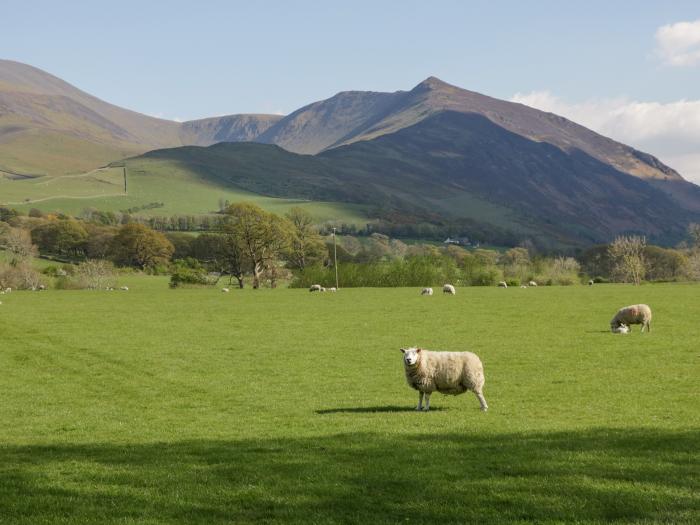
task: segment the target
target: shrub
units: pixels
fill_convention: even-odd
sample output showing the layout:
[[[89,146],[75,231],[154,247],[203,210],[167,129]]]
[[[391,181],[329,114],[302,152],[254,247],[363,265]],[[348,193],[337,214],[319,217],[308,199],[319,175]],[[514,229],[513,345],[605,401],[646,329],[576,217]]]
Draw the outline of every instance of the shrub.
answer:
[[[173,265],[169,287],[176,288],[185,285],[190,285],[209,286],[213,285],[217,282],[218,278],[213,278],[209,276],[206,270],[197,260],[189,258],[175,261]]]

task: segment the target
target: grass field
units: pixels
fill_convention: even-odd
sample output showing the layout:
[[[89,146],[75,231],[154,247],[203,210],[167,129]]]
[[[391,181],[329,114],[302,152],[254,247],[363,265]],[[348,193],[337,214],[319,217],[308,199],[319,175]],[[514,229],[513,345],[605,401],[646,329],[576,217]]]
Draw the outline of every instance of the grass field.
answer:
[[[197,177],[185,170],[180,170],[170,165],[157,170],[157,162],[152,162],[150,170],[147,174],[136,169],[128,171],[128,194],[123,193],[123,168],[105,168],[78,175],[55,177],[49,176],[21,179],[0,173],[0,205],[7,205],[25,211],[35,207],[47,212],[57,211],[77,215],[86,208],[92,207],[105,211],[119,211],[155,202],[163,203],[162,207],[143,210],[140,215],[205,214],[217,211],[219,199],[226,199],[232,202],[246,201],[253,202],[274,213],[281,214],[296,206],[307,209],[318,221],[337,221],[364,226],[368,222],[366,206],[343,203],[309,201],[268,197],[235,188],[229,185]]]
[[[420,297],[416,289],[345,289],[336,294],[310,294],[304,290],[169,290],[163,278],[129,277],[130,292],[51,291],[4,294],[0,308],[0,390],[2,394],[0,437],[0,524],[345,523],[699,523],[700,367],[700,285],[675,285],[459,289],[456,297]],[[417,395],[405,384],[399,347],[413,344],[435,349],[475,351],[484,361],[489,412],[481,413],[474,395],[433,396],[431,413],[414,412]],[[651,334],[611,335],[607,323],[619,306],[639,302],[651,304],[655,315]]]

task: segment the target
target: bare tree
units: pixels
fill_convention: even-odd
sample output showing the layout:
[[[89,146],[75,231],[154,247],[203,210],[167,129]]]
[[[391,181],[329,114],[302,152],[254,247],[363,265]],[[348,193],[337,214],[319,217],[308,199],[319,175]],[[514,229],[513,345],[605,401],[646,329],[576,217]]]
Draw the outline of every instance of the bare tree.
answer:
[[[113,267],[111,263],[105,260],[87,260],[78,265],[75,274],[80,283],[81,287],[89,289],[101,289],[114,286],[115,282]]]
[[[619,278],[625,282],[633,282],[636,286],[640,284],[645,275],[646,267],[644,252],[646,245],[646,238],[642,236],[618,236],[608,247],[609,254],[614,266],[614,272]]]
[[[694,248],[700,249],[700,224],[696,223],[690,223],[687,228],[688,234],[690,237],[691,243]]]

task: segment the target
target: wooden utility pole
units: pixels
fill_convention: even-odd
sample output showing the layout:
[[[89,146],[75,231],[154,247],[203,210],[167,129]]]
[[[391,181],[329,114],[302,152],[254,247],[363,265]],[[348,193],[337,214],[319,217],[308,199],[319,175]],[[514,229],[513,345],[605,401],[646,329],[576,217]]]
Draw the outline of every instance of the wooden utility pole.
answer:
[[[333,227],[334,252],[334,257],[335,275],[336,289],[339,289],[338,273],[337,258],[336,234],[336,229],[337,228]]]
[[[123,168],[124,187],[124,193],[127,194],[127,171],[125,165]]]

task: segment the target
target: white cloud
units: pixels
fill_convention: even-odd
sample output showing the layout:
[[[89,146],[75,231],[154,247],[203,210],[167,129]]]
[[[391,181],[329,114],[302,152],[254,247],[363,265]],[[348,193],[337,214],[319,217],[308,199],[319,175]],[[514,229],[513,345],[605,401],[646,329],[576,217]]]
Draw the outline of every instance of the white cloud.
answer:
[[[656,50],[657,55],[667,64],[673,66],[692,66],[700,63],[700,20],[688,22],[682,22],[661,26],[656,32],[655,37],[657,45]]]
[[[546,91],[536,91],[526,94],[518,93],[510,100],[543,110],[558,114],[616,140],[652,154],[693,182],[700,183],[700,100],[682,100],[670,103],[640,102],[624,98],[602,99],[594,99],[578,103],[571,103]]]

